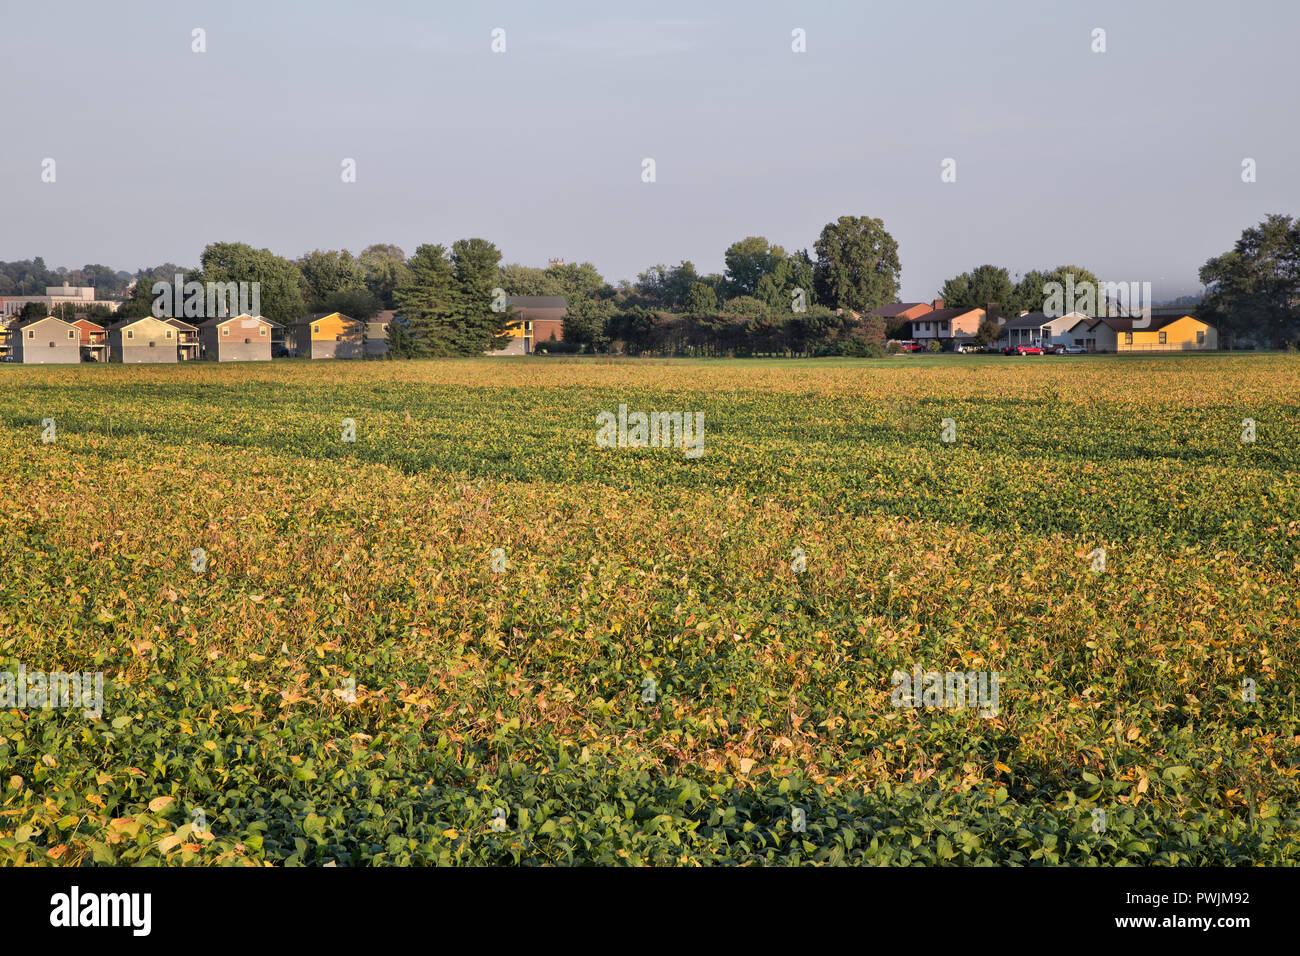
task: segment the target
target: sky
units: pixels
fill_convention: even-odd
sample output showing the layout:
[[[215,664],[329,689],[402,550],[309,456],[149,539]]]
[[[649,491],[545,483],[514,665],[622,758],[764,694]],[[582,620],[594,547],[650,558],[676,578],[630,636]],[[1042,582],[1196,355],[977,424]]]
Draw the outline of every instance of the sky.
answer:
[[[411,254],[417,245],[481,236],[496,243],[506,262],[591,261],[608,280],[631,279],[651,265],[691,260],[701,273],[721,272],[726,246],[751,234],[810,252],[824,224],[844,215],[879,217],[899,244],[903,300],[932,299],[947,278],[986,262],[1017,272],[1077,263],[1109,281],[1150,281],[1156,300],[1200,292],[1197,269],[1271,212],[1300,215],[1300,86],[1293,68],[1300,10],[1296,0],[1129,0],[1106,2],[892,0],[507,2],[236,0],[0,0],[0,109],[5,131],[0,157],[0,260],[43,257],[50,267],[101,263],[130,271],[169,262],[195,266],[209,241],[240,241],[284,255],[393,242]],[[945,159],[955,159],[956,181],[941,181]],[[1246,158],[1255,160],[1256,182],[1241,181]],[[207,52],[194,53],[194,29],[203,29]],[[804,31],[807,52],[792,51],[795,29]],[[356,182],[342,181],[346,159],[355,160]],[[505,52],[492,51],[495,29],[504,30]],[[654,182],[642,181],[646,158],[654,160]],[[1094,52],[1096,29],[1105,30],[1105,52]],[[53,158],[54,182],[41,180]]]

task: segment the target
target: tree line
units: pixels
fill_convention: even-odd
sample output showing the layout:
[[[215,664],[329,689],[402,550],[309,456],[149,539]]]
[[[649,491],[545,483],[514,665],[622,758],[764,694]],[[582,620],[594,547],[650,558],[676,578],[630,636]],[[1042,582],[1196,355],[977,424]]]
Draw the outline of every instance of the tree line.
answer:
[[[46,285],[81,284],[113,274],[116,284],[95,284],[102,299],[112,287],[126,295],[117,318],[152,314],[154,282],[172,283],[178,273],[188,282],[260,282],[263,315],[287,325],[307,314],[338,311],[364,321],[384,310],[396,310],[399,318],[390,324],[390,351],[397,356],[473,355],[504,346],[512,313],[505,296],[561,296],[568,305],[562,341],[534,343],[551,352],[608,351],[636,354],[767,355],[877,355],[901,324],[866,314],[899,297],[901,270],[898,245],[879,218],[845,215],[825,225],[811,249],[787,250],[761,236],[744,237],[724,250],[724,271],[702,275],[690,261],[650,266],[633,281],[608,282],[591,263],[557,263],[544,268],[502,263],[497,246],[481,237],[419,246],[409,258],[397,245],[375,243],[355,255],[347,250],[314,250],[293,260],[235,241],[208,244],[196,268],[164,264],[129,275],[100,266],[50,271],[41,259],[0,264],[0,294],[43,294]],[[1275,347],[1300,339],[1300,219],[1275,214],[1245,231],[1231,250],[1210,259],[1198,273],[1207,290],[1203,302],[1178,300],[1218,327],[1223,341],[1248,340]],[[996,302],[1003,317],[1042,309],[1048,283],[1100,284],[1094,271],[1072,264],[1013,276],[1005,267],[984,263],[947,280],[938,292],[947,307],[983,308]],[[996,322],[985,321],[978,338],[990,342],[999,336]]]

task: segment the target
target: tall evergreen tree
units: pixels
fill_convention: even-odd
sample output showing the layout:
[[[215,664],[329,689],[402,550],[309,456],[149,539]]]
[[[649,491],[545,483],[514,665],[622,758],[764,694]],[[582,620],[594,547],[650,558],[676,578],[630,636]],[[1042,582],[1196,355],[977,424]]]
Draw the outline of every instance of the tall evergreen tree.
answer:
[[[454,301],[449,333],[453,351],[457,354],[475,355],[506,345],[505,327],[513,316],[510,308],[499,311],[502,297],[496,294],[500,280],[499,267],[501,255],[493,243],[483,239],[472,238],[457,241],[452,245],[451,259],[454,281]]]
[[[451,354],[453,350],[451,325],[456,306],[455,276],[444,245],[421,244],[408,262],[402,284],[394,290],[394,305],[404,319],[408,336],[404,336],[403,353],[411,357],[425,357]]]

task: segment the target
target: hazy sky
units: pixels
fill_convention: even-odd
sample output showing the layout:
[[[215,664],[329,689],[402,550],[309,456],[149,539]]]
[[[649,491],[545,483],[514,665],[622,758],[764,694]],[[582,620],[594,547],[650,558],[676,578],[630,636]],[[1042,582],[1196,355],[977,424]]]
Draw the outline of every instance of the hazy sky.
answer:
[[[0,110],[6,134],[0,156],[0,260],[43,256],[51,267],[100,262],[129,271],[170,261],[192,266],[208,241],[244,241],[293,258],[309,250],[395,242],[410,254],[418,244],[480,235],[495,242],[508,262],[593,261],[608,279],[632,278],[651,264],[691,259],[701,272],[722,271],[725,246],[749,234],[809,250],[825,222],[847,214],[880,217],[899,243],[904,299],[929,298],[953,274],[988,261],[1018,271],[1075,262],[1112,281],[1152,281],[1157,299],[1199,290],[1195,270],[1270,212],[1300,213],[1300,86],[1295,69],[1300,3],[1290,0],[1215,3],[1181,0],[951,2],[810,0],[795,2],[492,2],[272,0],[0,1]],[[957,160],[957,182],[940,182],[941,161]],[[206,29],[207,53],[191,52],[194,27]],[[1257,183],[1240,180],[1245,157],[1257,160]],[[640,181],[645,156],[656,160],[656,183]],[[807,53],[790,50],[794,28],[806,30]],[[340,181],[345,157],[357,162],[357,182]],[[506,30],[506,53],[490,51],[495,27]],[[56,159],[56,183],[40,181],[46,157]],[[1097,27],[1106,29],[1106,53],[1091,52]]]

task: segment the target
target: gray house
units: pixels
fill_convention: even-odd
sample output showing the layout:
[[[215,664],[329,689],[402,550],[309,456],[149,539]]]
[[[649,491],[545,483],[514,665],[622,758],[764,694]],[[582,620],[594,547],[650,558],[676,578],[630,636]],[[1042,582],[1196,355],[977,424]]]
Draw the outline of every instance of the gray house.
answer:
[[[28,364],[78,364],[81,360],[80,336],[77,327],[52,316],[31,320],[17,327],[12,334],[12,349],[16,361]]]
[[[384,310],[365,323],[366,327],[364,335],[365,354],[372,356],[385,356],[389,353],[388,338],[388,329],[394,317],[395,310]]]
[[[214,318],[200,324],[199,329],[205,358],[220,362],[243,361],[271,361],[272,335],[275,324],[263,317],[242,314],[234,317]]]
[[[129,364],[146,363],[176,363],[178,359],[177,339],[178,330],[167,322],[151,316],[127,319],[109,328],[109,361]]]

